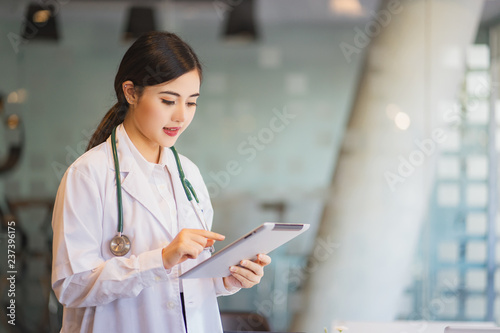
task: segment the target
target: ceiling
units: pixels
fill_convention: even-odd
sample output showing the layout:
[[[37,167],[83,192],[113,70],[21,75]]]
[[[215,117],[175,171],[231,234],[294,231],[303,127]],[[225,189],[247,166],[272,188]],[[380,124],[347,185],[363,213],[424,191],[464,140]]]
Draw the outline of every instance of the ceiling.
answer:
[[[256,0],[256,9],[258,20],[265,23],[275,23],[280,24],[288,22],[319,23],[348,23],[371,20],[384,0]],[[170,5],[179,11],[180,15],[186,14],[202,19],[212,19],[216,15],[226,12],[239,2],[244,0],[112,0],[72,0],[64,5],[70,7],[84,5],[88,10],[95,6],[96,16],[100,9],[107,6],[121,4],[126,5],[139,4]],[[7,17],[17,17],[23,13],[27,4],[32,1],[26,0],[0,0],[0,18]],[[500,0],[484,0],[484,6],[481,21],[482,25],[500,24]],[[355,13],[347,11],[342,11],[342,8],[351,5],[359,6],[361,12]]]
[[[301,22],[308,23],[341,23],[363,21],[371,19],[383,0],[261,0],[256,0],[255,5],[257,16],[260,22],[271,23]],[[182,15],[186,13],[192,16],[202,19],[213,19],[213,16],[229,11],[242,0],[126,0],[72,0],[63,5],[67,8],[85,6],[86,10],[95,7],[96,15],[103,8],[119,4],[128,5],[145,5],[149,4],[158,5],[171,5]],[[0,18],[12,15],[17,16],[24,11],[27,4],[32,1],[26,0],[0,0]]]

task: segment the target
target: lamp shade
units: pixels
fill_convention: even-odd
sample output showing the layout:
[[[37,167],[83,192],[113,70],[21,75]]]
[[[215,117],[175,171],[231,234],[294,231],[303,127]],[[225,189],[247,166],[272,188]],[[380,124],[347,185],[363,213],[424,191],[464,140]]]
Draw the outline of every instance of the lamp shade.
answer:
[[[35,3],[31,3],[28,7],[26,13],[24,24],[22,28],[22,38],[30,40],[38,39],[53,40],[58,40],[59,38],[58,25],[55,16],[55,8],[51,5],[44,5]]]
[[[252,41],[257,40],[258,34],[256,27],[254,12],[254,0],[242,0],[239,4],[228,10],[227,15],[224,35],[226,39],[231,40],[238,39],[236,40]]]
[[[156,30],[156,23],[153,8],[149,7],[145,7],[133,6],[129,10],[125,33],[124,37],[126,40],[138,38],[141,35],[147,32],[154,31]]]

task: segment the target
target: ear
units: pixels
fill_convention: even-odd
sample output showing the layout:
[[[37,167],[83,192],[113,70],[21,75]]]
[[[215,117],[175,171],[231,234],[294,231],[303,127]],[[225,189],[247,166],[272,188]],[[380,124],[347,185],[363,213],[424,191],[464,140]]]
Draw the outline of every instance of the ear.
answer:
[[[128,103],[132,105],[136,103],[137,99],[137,95],[135,91],[135,87],[132,81],[129,80],[122,83],[122,87],[124,94],[125,97],[128,102]]]

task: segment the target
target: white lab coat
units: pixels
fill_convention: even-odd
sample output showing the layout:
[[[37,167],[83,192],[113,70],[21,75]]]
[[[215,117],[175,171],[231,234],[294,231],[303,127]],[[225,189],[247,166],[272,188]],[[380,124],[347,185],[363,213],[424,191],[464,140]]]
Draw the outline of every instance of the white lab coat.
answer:
[[[165,219],[158,204],[153,198],[148,181],[138,166],[126,145],[119,145],[125,131],[121,125],[117,131],[118,152],[122,182],[124,234],[130,238],[132,245],[130,252],[123,257],[114,257],[109,250],[110,240],[116,235],[118,222],[115,172],[110,139],[81,156],[67,170],[61,182],[56,199],[52,223],[54,231],[52,285],[57,297],[64,307],[62,332],[163,332],[185,332],[180,300],[179,279],[179,269],[185,271],[210,255],[205,251],[196,259],[188,260],[168,271],[164,269],[160,250],[169,243],[182,228],[198,228],[202,227],[184,193],[172,152],[166,147],[162,153],[168,156],[167,166],[170,173],[176,202],[179,225]],[[188,329],[190,333],[206,333],[222,332],[220,317],[216,296],[230,294],[236,290],[228,292],[220,279],[182,279]],[[184,156],[180,156],[184,172],[196,190],[209,228],[212,224],[213,212],[207,190],[197,167]]]

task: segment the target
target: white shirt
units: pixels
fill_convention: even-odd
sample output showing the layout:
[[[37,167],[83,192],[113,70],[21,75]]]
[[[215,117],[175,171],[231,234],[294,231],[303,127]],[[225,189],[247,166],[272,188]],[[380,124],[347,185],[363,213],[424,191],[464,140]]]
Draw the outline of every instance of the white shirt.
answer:
[[[177,211],[172,183],[171,179],[171,175],[167,167],[167,159],[166,154],[163,154],[163,150],[160,151],[160,156],[158,164],[147,161],[132,142],[124,128],[123,132],[124,134],[124,142],[127,146],[135,159],[139,167],[146,177],[151,187],[151,190],[155,197],[155,199],[158,203],[166,220],[176,221],[177,226],[178,225],[177,218]]]
[[[177,218],[177,211],[174,193],[171,178],[171,174],[168,169],[167,164],[167,155],[163,153],[163,150],[160,151],[159,163],[153,163],[146,160],[133,143],[123,127],[123,141],[127,146],[140,169],[148,180],[151,190],[161,210],[166,221],[171,221],[176,227],[177,232],[182,230]],[[182,293],[183,289],[181,281],[179,279],[179,289]]]
[[[229,291],[224,288],[222,279],[178,279],[179,271],[184,271],[207,258],[209,254],[205,251],[196,259],[188,260],[168,271],[164,269],[161,254],[162,248],[172,241],[180,228],[201,228],[200,224],[183,191],[172,152],[167,147],[162,150],[162,160],[171,175],[171,188],[175,197],[176,220],[172,215],[171,204],[167,213],[161,206],[151,186],[144,186],[151,181],[143,172],[126,141],[126,134],[122,125],[117,128],[117,144],[122,184],[124,234],[130,238],[132,245],[130,252],[123,257],[114,257],[109,250],[109,241],[117,234],[117,205],[114,167],[110,139],[81,156],[67,170],[61,182],[56,199],[52,223],[54,231],[52,285],[57,297],[64,307],[62,332],[185,332],[179,293],[181,283],[184,290],[188,331],[192,333],[205,333],[222,332],[216,296],[230,294],[239,289]],[[186,176],[196,189],[207,225],[211,228],[213,213],[206,187],[196,166],[184,156],[180,156]],[[161,196],[162,176],[156,184],[153,167],[153,181]]]

